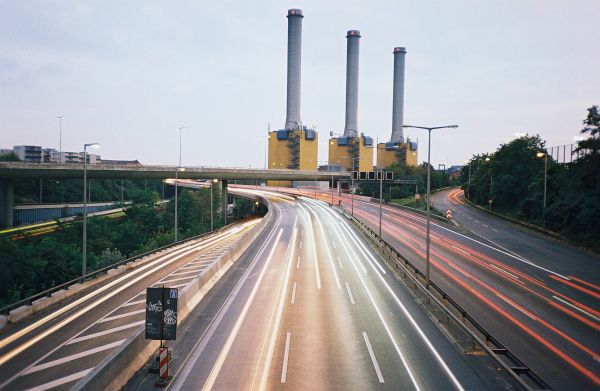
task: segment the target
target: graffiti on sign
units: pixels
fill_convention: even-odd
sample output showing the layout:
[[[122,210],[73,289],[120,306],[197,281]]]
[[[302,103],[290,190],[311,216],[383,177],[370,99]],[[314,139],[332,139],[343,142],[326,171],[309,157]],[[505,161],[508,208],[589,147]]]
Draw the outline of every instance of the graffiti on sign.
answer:
[[[162,340],[176,340],[177,314],[178,292],[177,288],[168,288],[162,287],[160,288],[147,288],[146,295],[146,308],[145,339]]]

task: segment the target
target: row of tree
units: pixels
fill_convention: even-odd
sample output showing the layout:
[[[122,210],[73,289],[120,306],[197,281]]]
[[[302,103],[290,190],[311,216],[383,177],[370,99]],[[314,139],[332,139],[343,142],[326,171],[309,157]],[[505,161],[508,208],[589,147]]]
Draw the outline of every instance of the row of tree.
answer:
[[[547,228],[560,233],[590,248],[600,249],[600,168],[600,116],[597,105],[589,108],[587,117],[583,122],[585,126],[580,132],[588,138],[579,143],[573,154],[573,161],[568,163],[559,163],[549,156],[545,143],[538,135],[533,136],[527,135],[500,146],[494,153],[474,155],[467,166],[463,167],[461,174],[461,182],[468,198],[473,202],[491,209]]]
[[[66,224],[59,223],[60,229],[52,233],[40,236],[33,236],[18,240],[11,240],[8,236],[0,237],[0,307],[80,276],[82,264],[82,220]],[[174,203],[160,204],[155,202],[159,197],[156,191],[147,190],[139,195],[134,203],[121,218],[99,217],[88,219],[87,234],[87,252],[88,271],[94,271],[129,257],[167,245],[174,241]],[[190,237],[210,230],[211,223],[210,189],[195,190],[181,189],[178,198],[178,239]],[[228,221],[238,218],[243,218],[253,213],[253,203],[242,199],[236,199],[234,209],[229,211]],[[219,191],[214,191],[213,199],[214,229],[222,226]]]

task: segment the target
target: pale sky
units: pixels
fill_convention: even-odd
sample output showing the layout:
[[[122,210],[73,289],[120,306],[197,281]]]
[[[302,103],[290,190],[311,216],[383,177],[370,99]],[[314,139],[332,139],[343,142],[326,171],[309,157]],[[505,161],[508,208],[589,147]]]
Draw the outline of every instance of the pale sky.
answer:
[[[183,126],[183,164],[237,167],[263,167],[267,124],[273,129],[282,128],[285,121],[287,8],[300,8],[304,10],[302,68],[302,120],[305,125],[315,125],[320,137],[319,160],[327,161],[327,140],[330,131],[341,133],[344,127],[346,30],[361,30],[359,97],[359,128],[368,135],[388,142],[391,132],[393,47],[406,46],[405,123],[424,126],[459,124],[459,130],[441,130],[432,138],[432,163],[462,164],[474,153],[491,152],[520,132],[539,133],[549,146],[572,143],[581,128],[588,107],[600,103],[600,8],[597,0],[581,1],[396,1],[176,1],[0,1],[0,147],[28,144],[59,148],[58,116],[63,114],[63,150],[81,150],[84,142],[100,142],[100,155],[107,159],[137,159],[146,164],[178,164],[178,127]],[[426,132],[411,130],[406,135],[420,140],[419,162],[426,160]]]

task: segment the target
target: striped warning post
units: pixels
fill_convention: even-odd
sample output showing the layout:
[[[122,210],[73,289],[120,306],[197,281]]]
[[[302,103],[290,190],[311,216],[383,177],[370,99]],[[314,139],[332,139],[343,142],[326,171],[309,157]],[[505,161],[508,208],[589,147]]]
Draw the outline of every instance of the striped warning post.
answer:
[[[168,374],[168,365],[169,359],[168,348],[166,347],[161,347],[159,351],[159,377],[163,379],[167,379],[169,375]]]

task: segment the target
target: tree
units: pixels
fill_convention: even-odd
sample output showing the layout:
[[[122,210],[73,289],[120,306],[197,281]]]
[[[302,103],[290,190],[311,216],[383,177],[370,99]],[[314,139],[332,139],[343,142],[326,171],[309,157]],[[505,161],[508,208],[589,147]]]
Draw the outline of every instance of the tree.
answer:
[[[578,143],[578,147],[575,151],[587,150],[591,151],[591,155],[597,155],[600,151],[600,115],[597,104],[588,109],[588,113],[587,118],[582,123],[586,126],[581,130],[581,134],[590,134],[590,137]]]

